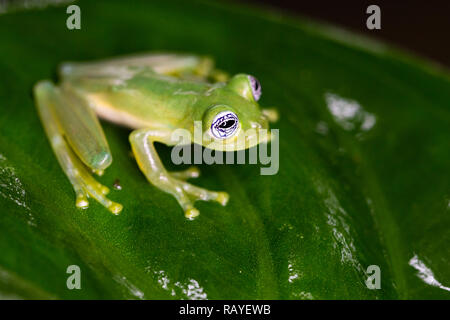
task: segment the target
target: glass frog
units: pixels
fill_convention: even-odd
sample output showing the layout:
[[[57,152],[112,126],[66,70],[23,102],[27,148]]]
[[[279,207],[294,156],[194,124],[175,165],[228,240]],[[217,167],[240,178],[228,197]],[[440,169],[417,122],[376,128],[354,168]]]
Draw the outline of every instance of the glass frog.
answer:
[[[184,211],[186,217],[191,220],[200,214],[194,206],[196,200],[214,200],[225,206],[229,198],[228,193],[210,191],[190,184],[185,180],[199,176],[199,171],[195,166],[181,172],[168,172],[164,167],[154,147],[154,141],[171,146],[176,145],[172,134],[178,127],[194,133],[194,122],[201,121],[203,135],[199,138],[194,138],[188,143],[196,143],[215,150],[231,150],[226,147],[232,145],[234,150],[246,149],[262,141],[258,139],[238,139],[247,130],[253,128],[254,135],[268,127],[268,122],[277,118],[276,110],[260,109],[258,102],[261,95],[261,85],[255,77],[245,74],[238,74],[230,78],[225,72],[215,69],[213,60],[209,57],[185,54],[163,53],[151,53],[91,62],[64,62],[59,69],[60,84],[56,85],[47,80],[39,81],[33,89],[39,115],[49,141],[61,167],[73,186],[76,196],[76,207],[88,208],[88,197],[93,198],[113,213],[119,214],[123,206],[107,198],[108,188],[95,180],[93,174],[101,175],[112,162],[112,156],[98,118],[124,126],[133,130],[129,136],[132,151],[139,167],[149,182],[161,190],[173,195]]]

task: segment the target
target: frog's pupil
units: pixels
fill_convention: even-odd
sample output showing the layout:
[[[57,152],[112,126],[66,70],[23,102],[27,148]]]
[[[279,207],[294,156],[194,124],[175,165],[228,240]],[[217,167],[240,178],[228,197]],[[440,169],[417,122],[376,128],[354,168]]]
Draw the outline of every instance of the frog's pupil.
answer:
[[[234,120],[229,120],[222,122],[219,126],[220,128],[224,128],[225,129],[229,128],[233,126],[235,122]]]

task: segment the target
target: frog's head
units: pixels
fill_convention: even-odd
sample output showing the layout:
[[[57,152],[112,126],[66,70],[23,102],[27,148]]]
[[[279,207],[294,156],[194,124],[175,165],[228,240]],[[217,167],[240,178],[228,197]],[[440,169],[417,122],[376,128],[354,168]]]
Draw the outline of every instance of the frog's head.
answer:
[[[223,151],[233,151],[246,149],[254,146],[262,142],[266,142],[270,140],[270,135],[268,131],[268,121],[261,111],[258,102],[261,96],[261,86],[257,79],[252,76],[244,74],[238,74],[231,78],[229,82],[224,86],[217,90],[216,94],[220,102],[212,105],[207,108],[203,115],[202,122],[204,135],[202,144],[211,149]]]

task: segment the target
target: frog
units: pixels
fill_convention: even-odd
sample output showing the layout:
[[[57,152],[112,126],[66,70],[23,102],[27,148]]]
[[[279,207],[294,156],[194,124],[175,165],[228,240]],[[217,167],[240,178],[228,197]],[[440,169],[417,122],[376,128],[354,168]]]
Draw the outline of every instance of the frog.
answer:
[[[265,139],[256,139],[262,131],[269,129],[269,123],[277,120],[278,114],[275,108],[261,108],[258,103],[262,92],[261,83],[251,74],[241,73],[231,76],[226,72],[216,68],[212,56],[183,53],[157,52],[149,52],[91,61],[62,62],[58,69],[59,84],[46,80],[41,80],[34,85],[33,90],[37,111],[47,137],[60,166],[70,182],[75,192],[75,206],[81,209],[88,209],[90,197],[118,216],[124,206],[107,198],[109,188],[97,181],[94,175],[101,176],[112,163],[112,154],[99,120],[106,121],[130,129],[129,139],[132,153],[141,171],[151,185],[173,196],[181,207],[187,219],[194,220],[201,212],[193,205],[197,200],[214,201],[225,206],[229,199],[229,193],[222,191],[213,191],[196,186],[186,180],[200,176],[198,167],[192,166],[182,171],[171,172],[166,170],[155,148],[155,142],[171,146],[178,144],[173,133],[180,128],[192,134],[193,138],[183,142],[187,144],[198,144],[217,151],[244,150],[260,143],[270,141],[270,135],[265,135]],[[199,122],[203,134],[196,136],[193,132]],[[244,137],[248,130],[254,133]]]

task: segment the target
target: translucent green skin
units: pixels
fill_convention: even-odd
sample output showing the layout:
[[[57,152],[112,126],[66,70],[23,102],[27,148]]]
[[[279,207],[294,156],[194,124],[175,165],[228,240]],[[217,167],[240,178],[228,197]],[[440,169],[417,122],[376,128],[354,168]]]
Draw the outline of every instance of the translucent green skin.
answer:
[[[169,131],[180,128],[189,130],[193,136],[194,121],[203,121],[204,130],[208,130],[215,115],[220,111],[229,110],[234,112],[239,118],[240,134],[249,129],[263,128],[267,130],[268,124],[252,94],[247,75],[240,74],[233,77],[228,83],[222,82],[212,84],[205,81],[180,79],[159,74],[150,69],[146,69],[136,73],[132,78],[126,80],[119,84],[110,84],[110,79],[89,79],[79,78],[66,80],[78,93],[91,101],[96,113],[101,117],[134,129],[147,128]],[[238,137],[237,135],[227,141],[221,141],[216,145],[210,141],[194,141],[198,143],[221,151],[223,143],[230,145],[233,151],[253,146],[235,143]]]
[[[37,108],[43,125],[59,163],[72,184],[76,194],[76,205],[81,208],[88,208],[88,197],[92,197],[116,215],[122,210],[122,206],[106,198],[109,189],[95,181],[88,169],[100,175],[112,162],[112,156],[97,116],[134,129],[129,138],[137,163],[149,182],[160,189],[173,195],[183,209],[187,218],[193,219],[200,213],[193,205],[194,200],[214,200],[225,206],[228,200],[228,193],[211,191],[194,186],[184,180],[199,176],[198,168],[193,167],[181,172],[168,173],[161,162],[153,145],[155,141],[171,145],[178,143],[173,134],[177,129],[185,129],[189,134],[189,140],[182,143],[194,142],[218,150],[242,150],[263,141],[259,138],[261,129],[268,129],[268,121],[274,113],[261,111],[255,99],[248,75],[238,74],[226,82],[227,77],[223,72],[214,69],[211,58],[190,55],[160,54],[143,55],[89,63],[64,63],[60,69],[61,83],[57,86],[49,81],[40,81],[34,88]],[[238,125],[233,135],[218,139],[210,132],[213,119],[223,111],[231,111],[239,118]],[[197,120],[202,122],[201,135],[195,135]],[[271,137],[261,134],[266,141]],[[217,80],[213,84],[206,80]]]

